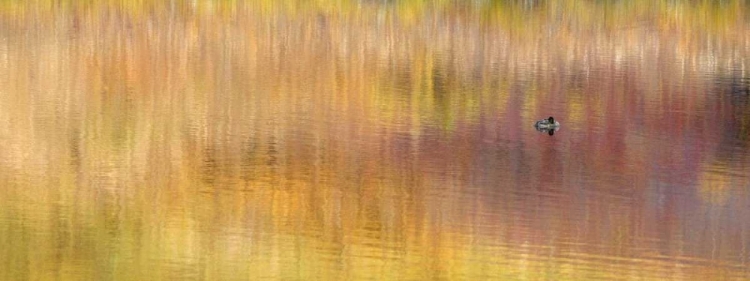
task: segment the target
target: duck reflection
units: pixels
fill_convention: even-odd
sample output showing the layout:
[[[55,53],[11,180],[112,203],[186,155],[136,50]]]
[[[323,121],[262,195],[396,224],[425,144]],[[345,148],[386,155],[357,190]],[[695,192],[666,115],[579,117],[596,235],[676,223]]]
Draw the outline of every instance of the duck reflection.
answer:
[[[551,136],[553,136],[555,133],[557,131],[561,128],[559,127],[549,128],[545,128],[537,126],[535,126],[535,129],[539,132],[547,133]]]

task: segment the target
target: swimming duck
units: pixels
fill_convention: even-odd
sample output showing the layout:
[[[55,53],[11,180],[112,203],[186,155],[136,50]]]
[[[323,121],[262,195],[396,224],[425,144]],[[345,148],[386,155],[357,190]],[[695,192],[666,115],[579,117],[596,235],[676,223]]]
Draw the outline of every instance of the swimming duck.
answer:
[[[559,127],[560,123],[554,120],[554,118],[550,116],[548,119],[545,119],[537,121],[536,122],[534,126],[538,129],[555,129]]]

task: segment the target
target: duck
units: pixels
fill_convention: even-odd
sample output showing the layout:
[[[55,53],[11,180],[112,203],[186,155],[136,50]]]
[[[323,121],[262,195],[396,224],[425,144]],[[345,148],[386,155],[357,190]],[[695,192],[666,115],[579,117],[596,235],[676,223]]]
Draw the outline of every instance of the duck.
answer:
[[[538,129],[556,129],[560,127],[560,123],[556,121],[555,120],[551,115],[548,119],[544,119],[537,121],[536,121],[534,126]]]

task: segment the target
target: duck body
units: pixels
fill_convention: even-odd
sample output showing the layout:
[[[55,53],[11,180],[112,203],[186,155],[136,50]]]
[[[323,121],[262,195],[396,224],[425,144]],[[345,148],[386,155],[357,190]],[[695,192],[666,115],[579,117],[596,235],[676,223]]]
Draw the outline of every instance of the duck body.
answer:
[[[556,129],[560,127],[560,123],[556,121],[555,121],[553,117],[549,117],[548,119],[544,119],[542,120],[536,121],[534,126],[538,129]]]

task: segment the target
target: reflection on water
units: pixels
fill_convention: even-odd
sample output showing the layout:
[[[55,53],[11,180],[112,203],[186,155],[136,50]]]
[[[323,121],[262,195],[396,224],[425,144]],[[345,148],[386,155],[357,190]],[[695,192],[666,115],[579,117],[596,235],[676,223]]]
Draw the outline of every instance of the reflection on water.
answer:
[[[743,1],[685,3],[678,1],[585,2],[564,1],[509,3],[381,3],[337,1],[259,3],[220,2],[91,4],[37,0],[33,4],[0,3],[0,181],[0,279],[104,280],[113,279],[281,279],[285,280],[492,279],[572,280],[593,279],[750,279],[750,93],[748,11]],[[532,123],[553,113],[565,128],[538,134]]]

